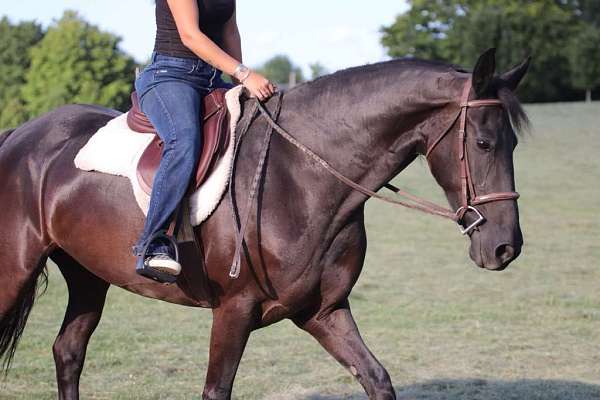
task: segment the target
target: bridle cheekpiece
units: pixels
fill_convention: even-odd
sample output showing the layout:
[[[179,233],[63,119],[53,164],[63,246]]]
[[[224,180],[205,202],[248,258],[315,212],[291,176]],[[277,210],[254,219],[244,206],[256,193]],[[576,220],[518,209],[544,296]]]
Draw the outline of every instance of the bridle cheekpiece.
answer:
[[[436,138],[428,148],[426,153],[426,157],[428,161],[431,154],[446,135],[451,131],[457,120],[459,120],[458,142],[457,143],[458,147],[461,190],[461,205],[455,212],[455,219],[457,223],[461,224],[464,220],[465,215],[469,212],[475,213],[476,217],[475,221],[466,227],[460,229],[463,235],[469,233],[484,222],[486,218],[475,206],[491,202],[507,200],[516,200],[521,196],[516,192],[496,192],[478,196],[475,189],[469,164],[466,137],[467,139],[467,114],[469,108],[492,107],[503,107],[503,103],[497,99],[469,100],[472,87],[472,78],[469,78],[465,84],[461,98],[460,105],[460,112],[449,128]]]

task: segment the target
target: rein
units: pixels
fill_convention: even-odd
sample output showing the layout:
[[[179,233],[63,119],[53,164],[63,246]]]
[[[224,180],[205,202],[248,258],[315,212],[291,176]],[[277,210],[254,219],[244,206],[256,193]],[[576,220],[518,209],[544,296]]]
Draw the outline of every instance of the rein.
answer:
[[[269,139],[273,130],[309,157],[315,161],[341,182],[364,195],[397,205],[450,219],[458,224],[463,235],[468,234],[484,222],[485,218],[476,206],[496,201],[517,200],[520,195],[516,192],[495,192],[479,196],[476,192],[469,164],[466,138],[467,114],[469,108],[490,107],[504,107],[499,99],[469,100],[472,87],[472,77],[465,83],[460,101],[460,110],[447,129],[440,134],[427,149],[425,156],[429,163],[431,154],[457,123],[459,121],[458,139],[457,143],[458,147],[461,190],[461,205],[456,211],[452,210],[411,194],[388,183],[383,186],[392,191],[398,196],[404,197],[408,201],[387,197],[370,190],[350,179],[333,167],[326,161],[300,142],[273,119],[262,103],[256,102],[258,109],[270,127],[256,172],[248,202],[246,219],[238,233],[234,258],[230,273],[230,278],[238,278],[240,270],[240,255],[251,202],[255,195],[256,188],[259,182],[268,148]],[[465,228],[461,227],[466,214],[471,211],[476,214],[476,220]],[[278,99],[276,114],[278,114],[281,104],[281,93]]]

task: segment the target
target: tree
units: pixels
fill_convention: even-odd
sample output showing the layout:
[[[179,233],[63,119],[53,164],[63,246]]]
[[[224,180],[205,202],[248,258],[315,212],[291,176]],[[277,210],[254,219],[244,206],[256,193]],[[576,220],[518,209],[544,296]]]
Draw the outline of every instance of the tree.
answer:
[[[277,55],[269,60],[261,67],[256,69],[274,83],[281,84],[286,84],[289,82],[291,73],[296,73],[296,82],[303,82],[304,78],[301,69],[293,64],[287,55]]]
[[[311,71],[311,79],[315,79],[321,76],[325,75],[329,73],[326,67],[319,62],[316,62],[311,64],[310,63],[309,67]]]
[[[450,46],[458,57],[452,61],[471,66],[482,51],[490,47],[497,47],[497,67],[499,71],[506,70],[529,55],[533,56],[533,62],[526,78],[519,88],[520,98],[526,101],[556,101],[566,99],[574,99],[576,95],[569,78],[569,60],[568,53],[564,51],[569,45],[578,23],[576,16],[569,8],[561,5],[555,0],[538,0],[530,2],[517,2],[509,0],[486,0],[472,4],[465,15],[457,20],[455,31],[449,37],[452,42]]]
[[[393,24],[388,27],[380,28],[383,35],[381,41],[384,47],[388,48],[388,54],[393,57],[415,57],[434,60],[449,60],[453,58],[452,53],[448,47],[448,34],[452,31],[455,19],[465,12],[466,2],[455,0],[409,0],[410,9],[405,13],[398,16]]]
[[[44,35],[40,26],[33,22],[22,22],[14,25],[4,16],[0,21],[0,64],[0,129],[14,127],[25,122],[28,118],[24,102],[21,96],[21,87],[25,82],[25,76],[31,61],[29,49],[40,41]]]
[[[568,0],[568,1],[574,9],[577,15],[584,21],[598,28],[600,27],[600,2],[597,0]]]
[[[570,56],[572,77],[574,86],[586,91],[586,102],[592,101],[592,89],[600,85],[600,29],[590,25],[585,25],[581,30],[573,39],[571,46],[571,58]]]
[[[118,49],[120,38],[100,30],[82,19],[74,11],[66,11],[61,18],[50,27],[42,40],[31,50],[31,66],[27,74],[27,81],[22,90],[28,112],[31,116],[40,114],[67,103],[92,103],[123,110],[128,106],[130,93],[134,79],[135,61]]]
[[[509,0],[409,0],[410,9],[398,17],[392,25],[382,28],[382,43],[393,57],[412,56],[439,60],[471,67],[481,53],[488,48],[496,46],[498,69],[504,71],[528,55],[534,56],[532,66],[523,84],[519,89],[521,98],[527,101],[550,101],[574,99],[577,94],[570,79],[571,66],[567,50],[579,26],[587,20],[594,20],[595,0],[587,2],[583,0],[541,0],[521,2]]]

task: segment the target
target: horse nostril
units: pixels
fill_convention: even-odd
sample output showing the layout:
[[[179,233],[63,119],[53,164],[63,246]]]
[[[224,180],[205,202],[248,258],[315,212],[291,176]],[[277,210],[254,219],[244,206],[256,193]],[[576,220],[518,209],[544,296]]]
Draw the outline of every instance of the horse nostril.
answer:
[[[515,256],[515,249],[511,245],[507,244],[501,244],[496,248],[495,253],[496,258],[499,262],[502,267],[506,266],[509,262],[513,260]]]

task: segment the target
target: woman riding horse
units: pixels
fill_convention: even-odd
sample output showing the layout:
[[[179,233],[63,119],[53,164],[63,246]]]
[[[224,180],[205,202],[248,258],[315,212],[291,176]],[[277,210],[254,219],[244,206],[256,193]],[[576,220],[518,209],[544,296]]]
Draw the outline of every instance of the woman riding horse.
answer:
[[[422,155],[469,241],[469,254],[477,266],[500,272],[519,256],[523,243],[516,198],[513,153],[518,140],[515,131],[528,120],[514,92],[528,69],[529,59],[497,76],[493,49],[480,56],[472,73],[446,64],[417,60],[395,60],[344,70],[296,87],[283,96],[263,176],[245,236],[239,277],[231,280],[229,268],[238,238],[238,227],[233,219],[250,192],[259,154],[270,130],[266,114],[252,119],[256,100],[246,100],[242,120],[248,125],[236,162],[231,201],[221,201],[209,218],[193,232],[202,245],[202,254],[182,258],[182,271],[174,285],[164,285],[137,275],[130,250],[143,230],[144,216],[135,199],[128,178],[82,171],[73,164],[77,154],[97,131],[122,113],[94,105],[66,105],[0,135],[0,204],[2,227],[0,234],[0,369],[8,369],[35,301],[38,282],[43,283],[47,259],[53,260],[65,279],[69,297],[62,325],[52,348],[56,369],[58,399],[79,400],[79,385],[89,341],[100,321],[109,287],[114,286],[148,297],[187,306],[212,308],[213,318],[203,400],[230,400],[237,370],[251,333],[287,318],[310,335],[360,382],[370,399],[391,400],[397,398],[389,374],[363,341],[347,299],[361,273],[366,255],[365,203],[370,196]],[[198,69],[198,62],[181,72],[193,74]],[[391,226],[397,231],[404,227],[401,220]],[[428,247],[436,243],[421,245],[424,258]],[[149,75],[160,77],[162,68]],[[403,261],[389,259],[400,267]]]
[[[247,88],[252,95],[262,100],[269,98],[275,91],[275,86],[263,76],[251,70],[242,63],[241,42],[236,20],[236,0],[156,0],[156,23],[157,27],[154,50],[151,61],[137,79],[135,85],[142,111],[148,116],[164,143],[162,158],[154,180],[148,212],[143,232],[133,250],[138,259],[136,268],[138,272],[148,269],[177,276],[181,270],[180,264],[174,259],[173,250],[167,244],[152,238],[168,226],[177,207],[185,193],[197,163],[202,142],[201,131],[201,99],[213,89],[228,86],[220,77],[225,72]]]

